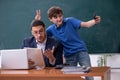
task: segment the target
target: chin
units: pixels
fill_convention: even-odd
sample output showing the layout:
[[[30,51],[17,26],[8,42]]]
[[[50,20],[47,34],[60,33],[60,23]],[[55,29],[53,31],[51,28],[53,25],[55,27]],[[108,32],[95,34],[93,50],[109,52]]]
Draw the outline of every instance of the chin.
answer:
[[[40,43],[44,42],[41,40],[40,40],[36,40]]]
[[[63,24],[61,23],[57,25],[61,26]]]
[[[60,25],[62,25],[62,22],[57,23]]]

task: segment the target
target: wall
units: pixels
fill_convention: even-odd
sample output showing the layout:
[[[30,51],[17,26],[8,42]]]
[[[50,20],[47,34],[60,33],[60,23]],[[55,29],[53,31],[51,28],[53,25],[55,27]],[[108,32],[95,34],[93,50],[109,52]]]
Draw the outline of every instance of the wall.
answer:
[[[83,28],[80,30],[78,32],[86,43],[87,46],[89,50],[89,53],[116,53],[120,52],[120,29],[119,25],[120,17],[120,7],[119,9],[120,0],[70,0],[72,1],[66,0],[0,0],[0,49],[3,49],[20,48],[21,43],[24,37],[31,35],[30,30],[30,24],[32,20],[33,19],[34,19],[36,9],[41,9],[42,15],[42,19],[45,23],[47,28],[50,23],[47,17],[47,11],[51,6],[55,6],[55,5],[59,6],[63,9],[64,13],[64,17],[70,17],[72,16],[82,20],[85,21],[92,19],[93,19],[93,16],[96,12],[96,14],[101,16],[101,23],[89,29]]]
[[[106,64],[104,65],[103,63],[103,66],[109,66],[113,69],[120,69],[120,62],[119,64],[120,58],[120,54],[114,53],[115,54],[105,54],[101,53],[103,54],[90,54],[90,58],[91,60],[92,66],[98,66],[98,63],[99,57],[102,57],[102,59],[105,59],[103,58],[105,55],[106,55]],[[104,61],[105,60],[103,60],[103,61]]]

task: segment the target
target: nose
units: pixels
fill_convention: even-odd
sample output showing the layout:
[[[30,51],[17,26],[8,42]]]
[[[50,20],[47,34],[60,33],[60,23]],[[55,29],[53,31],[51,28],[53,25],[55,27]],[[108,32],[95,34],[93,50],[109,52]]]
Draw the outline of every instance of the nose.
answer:
[[[41,36],[40,32],[38,35],[37,33],[37,36]]]
[[[57,16],[57,20],[60,20],[62,18],[58,17]]]

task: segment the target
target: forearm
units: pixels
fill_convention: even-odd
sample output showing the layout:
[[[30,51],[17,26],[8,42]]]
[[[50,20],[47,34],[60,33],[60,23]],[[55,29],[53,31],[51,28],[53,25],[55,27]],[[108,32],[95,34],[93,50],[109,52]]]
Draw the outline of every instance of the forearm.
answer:
[[[96,24],[100,23],[101,19],[100,16],[95,16],[95,18],[86,22],[81,22],[81,27],[89,27],[87,28],[91,27]]]
[[[93,19],[94,20],[90,20],[86,22],[81,22],[81,27],[85,27],[89,28],[96,24],[95,20]]]

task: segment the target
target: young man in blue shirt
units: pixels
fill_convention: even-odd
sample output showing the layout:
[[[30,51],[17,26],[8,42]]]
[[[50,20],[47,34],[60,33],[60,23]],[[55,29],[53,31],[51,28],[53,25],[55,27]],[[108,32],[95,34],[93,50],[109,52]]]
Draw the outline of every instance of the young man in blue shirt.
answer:
[[[48,27],[47,30],[47,35],[50,36],[54,36],[55,38],[60,40],[64,47],[63,48],[64,52],[64,56],[66,60],[66,63],[71,65],[72,66],[77,66],[77,63],[79,63],[81,67],[82,66],[91,67],[91,64],[90,59],[86,45],[79,35],[77,30],[81,28],[81,27],[85,27],[89,28],[96,24],[100,22],[100,16],[95,16],[94,19],[90,20],[86,22],[79,20],[73,17],[63,18],[63,12],[61,8],[59,7],[54,6],[52,7],[48,10],[48,16],[50,21],[54,23]],[[37,11],[37,15],[36,15],[35,19],[41,19],[40,12],[41,11]],[[93,80],[93,78],[91,77],[86,77],[87,80]]]

